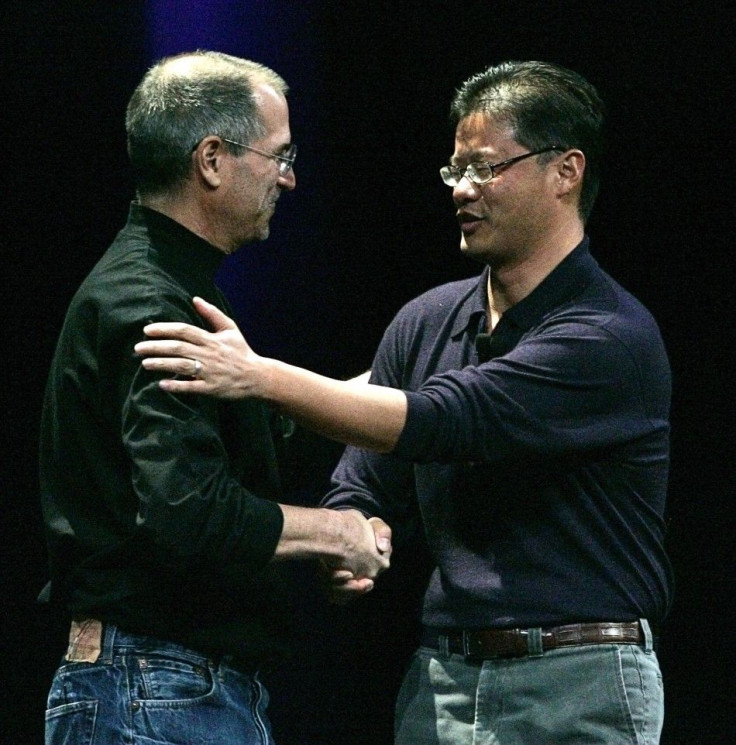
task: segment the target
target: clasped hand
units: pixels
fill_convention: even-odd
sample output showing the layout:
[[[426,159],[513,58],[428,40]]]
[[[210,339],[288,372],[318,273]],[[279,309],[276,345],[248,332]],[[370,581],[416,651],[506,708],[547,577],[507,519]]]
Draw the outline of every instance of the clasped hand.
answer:
[[[364,535],[360,539],[362,550],[357,543],[349,549],[350,558],[347,562],[323,559],[320,563],[320,576],[328,598],[332,603],[343,604],[372,590],[375,578],[382,572],[389,568],[392,548],[391,541],[392,530],[382,519],[375,517],[367,519],[358,512],[351,509],[340,514],[351,520],[356,520],[363,525],[356,525]]]

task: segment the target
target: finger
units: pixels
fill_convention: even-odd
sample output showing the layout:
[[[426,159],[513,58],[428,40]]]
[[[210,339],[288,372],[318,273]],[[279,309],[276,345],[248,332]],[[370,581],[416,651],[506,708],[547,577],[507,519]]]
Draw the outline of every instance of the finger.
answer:
[[[346,588],[351,589],[357,581],[354,573],[348,569],[336,568],[332,568],[322,560],[319,565],[318,572],[318,577],[328,592],[334,589],[339,591],[342,588]],[[371,578],[365,577],[360,579],[371,581]],[[362,582],[357,586],[362,587]]]
[[[323,558],[318,561],[318,577],[325,583],[340,583],[350,579],[354,578],[354,573],[348,569],[340,566],[331,565],[328,559]]]
[[[192,377],[194,373],[193,366],[193,360],[189,358],[173,357],[146,357],[141,361],[141,365],[147,370],[155,372],[164,372],[170,374]]]
[[[392,535],[391,528],[382,519],[374,517],[368,520],[374,531],[377,550],[383,553],[390,553],[392,549],[391,539]]]
[[[185,379],[185,380],[165,378],[159,381],[160,388],[170,393],[177,394],[202,394],[208,392],[207,383],[204,381],[196,379]]]
[[[195,345],[183,342],[167,339],[157,339],[155,340],[147,340],[139,342],[134,346],[134,351],[139,355],[177,357],[190,358],[195,358],[200,348]]]
[[[202,318],[208,322],[208,323],[215,332],[237,328],[236,323],[215,306],[199,297],[195,297],[193,301],[195,308]]]
[[[374,582],[369,579],[354,579],[347,583],[337,586],[329,586],[327,594],[328,598],[333,604],[342,605],[346,604],[359,597],[366,594],[374,589]]]
[[[144,326],[143,330],[146,336],[156,338],[160,338],[178,340],[196,345],[200,344],[207,332],[197,326],[179,322],[156,322]]]
[[[350,580],[354,578],[354,574],[350,571],[345,569],[346,570],[333,570],[326,574],[325,579],[327,582],[335,584],[340,584]]]

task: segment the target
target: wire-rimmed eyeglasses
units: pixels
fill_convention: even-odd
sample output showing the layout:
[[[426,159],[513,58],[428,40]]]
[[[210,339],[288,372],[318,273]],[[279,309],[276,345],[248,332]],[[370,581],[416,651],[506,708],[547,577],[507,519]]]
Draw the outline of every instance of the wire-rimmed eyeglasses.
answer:
[[[473,184],[480,185],[487,183],[496,176],[496,170],[501,168],[506,167],[530,157],[554,151],[563,151],[567,149],[560,145],[552,145],[547,147],[519,155],[494,164],[484,161],[471,162],[463,168],[452,165],[446,165],[440,169],[440,174],[444,183],[449,186],[453,187],[457,186],[463,177],[467,177]]]
[[[279,161],[279,176],[286,176],[293,167],[297,152],[297,147],[293,142],[283,154],[278,154],[258,149],[251,146],[240,143],[227,138],[221,137],[223,141],[243,148],[269,158]]]

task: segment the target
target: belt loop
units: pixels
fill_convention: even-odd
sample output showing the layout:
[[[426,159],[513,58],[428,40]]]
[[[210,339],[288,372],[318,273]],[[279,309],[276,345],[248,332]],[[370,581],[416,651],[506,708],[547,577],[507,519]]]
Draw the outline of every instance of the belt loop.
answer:
[[[102,646],[101,661],[106,664],[112,664],[114,657],[114,646],[117,627],[112,624],[102,623]]]
[[[542,640],[542,629],[538,627],[533,628],[529,628],[526,633],[527,635],[527,646],[529,657],[540,657],[544,655]]]
[[[450,643],[449,636],[445,634],[439,634],[437,642],[439,655],[444,658],[450,658]]]
[[[647,654],[651,654],[653,650],[654,646],[653,641],[653,637],[650,626],[647,619],[641,618],[639,621],[644,637],[644,650]]]

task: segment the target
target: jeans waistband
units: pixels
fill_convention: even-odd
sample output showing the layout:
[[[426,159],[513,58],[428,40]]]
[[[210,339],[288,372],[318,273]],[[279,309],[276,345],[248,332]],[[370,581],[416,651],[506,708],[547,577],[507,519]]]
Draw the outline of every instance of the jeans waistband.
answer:
[[[65,660],[75,662],[100,662],[104,664],[111,664],[116,656],[133,651],[140,654],[161,653],[169,653],[196,664],[205,664],[215,661],[212,657],[175,642],[149,636],[127,632],[116,625],[91,618],[71,621],[69,641]]]

